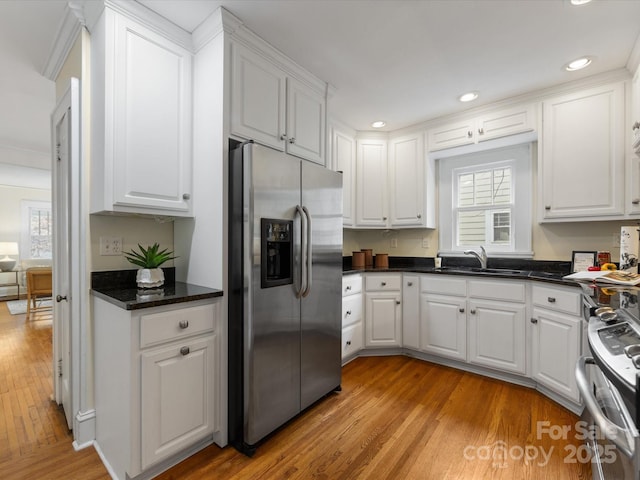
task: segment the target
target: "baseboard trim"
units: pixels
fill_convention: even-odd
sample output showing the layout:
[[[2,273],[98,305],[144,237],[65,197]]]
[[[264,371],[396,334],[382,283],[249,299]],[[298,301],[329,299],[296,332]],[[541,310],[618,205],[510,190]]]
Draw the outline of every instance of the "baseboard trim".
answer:
[[[75,450],[79,450],[94,445],[95,440],[96,420],[96,413],[94,408],[85,412],[78,412],[74,419],[73,431],[74,433],[74,440],[73,445]]]

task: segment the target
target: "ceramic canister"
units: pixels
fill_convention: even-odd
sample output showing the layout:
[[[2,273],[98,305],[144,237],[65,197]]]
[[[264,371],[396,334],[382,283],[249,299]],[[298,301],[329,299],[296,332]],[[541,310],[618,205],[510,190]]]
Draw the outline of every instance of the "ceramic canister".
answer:
[[[365,256],[365,266],[368,267],[372,267],[373,265],[373,258],[372,249],[361,249]]]
[[[364,252],[359,251],[356,251],[352,252],[352,268],[364,268],[365,266],[365,256]]]

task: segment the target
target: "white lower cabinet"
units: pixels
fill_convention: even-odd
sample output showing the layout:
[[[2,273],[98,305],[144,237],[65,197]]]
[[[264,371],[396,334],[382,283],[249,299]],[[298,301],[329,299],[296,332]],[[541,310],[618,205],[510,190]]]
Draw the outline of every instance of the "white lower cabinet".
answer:
[[[420,279],[419,275],[415,275],[403,274],[402,295],[402,343],[404,348],[409,348],[417,350],[420,348]]]
[[[366,274],[365,279],[365,347],[398,347],[402,345],[401,274],[392,275]]]
[[[582,319],[580,315],[580,295],[578,291],[556,288],[542,287],[534,285],[532,291],[533,314],[531,319],[532,329],[532,376],[536,381],[550,389],[576,402],[580,402],[580,398],[575,379],[575,365],[581,354]]]
[[[420,343],[421,349],[427,352],[459,360],[466,361],[466,298],[460,297],[422,293],[420,303]]]
[[[212,441],[214,432],[219,431],[218,398],[221,394],[218,353],[220,310],[220,301],[207,300],[127,311],[106,301],[94,297],[96,444],[109,468],[117,479],[153,476],[192,453],[200,442],[203,446]]]
[[[344,361],[352,358],[364,347],[363,319],[362,280],[362,276],[358,274],[351,274],[343,277],[342,295],[342,360]]]

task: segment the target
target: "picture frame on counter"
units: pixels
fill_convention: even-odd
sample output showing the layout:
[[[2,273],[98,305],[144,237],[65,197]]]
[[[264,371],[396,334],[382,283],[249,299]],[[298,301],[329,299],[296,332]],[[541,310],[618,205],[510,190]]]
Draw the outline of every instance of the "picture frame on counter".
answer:
[[[588,271],[589,267],[594,267],[597,263],[597,251],[572,251],[572,261],[571,272],[573,273],[577,272]]]

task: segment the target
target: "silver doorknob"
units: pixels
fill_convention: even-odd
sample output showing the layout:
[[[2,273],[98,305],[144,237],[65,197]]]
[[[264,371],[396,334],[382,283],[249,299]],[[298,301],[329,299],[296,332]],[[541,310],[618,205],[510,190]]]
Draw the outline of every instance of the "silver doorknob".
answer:
[[[539,321],[535,318],[531,318],[531,320],[530,320],[532,324],[537,324],[538,322]]]
[[[179,322],[179,326],[181,329],[185,329],[189,327],[189,323],[188,320],[182,320]]]
[[[187,346],[183,346],[185,347],[181,347],[180,352],[183,356],[188,355],[190,352],[190,348]]]
[[[66,296],[57,295],[56,298],[56,302],[60,303],[62,300],[67,301],[67,296],[65,295]]]
[[[189,200],[191,196],[189,195],[191,194],[186,193],[182,195],[182,198],[185,200]]]
[[[459,308],[459,312],[462,313],[466,312],[465,311],[465,309],[463,308]]]

